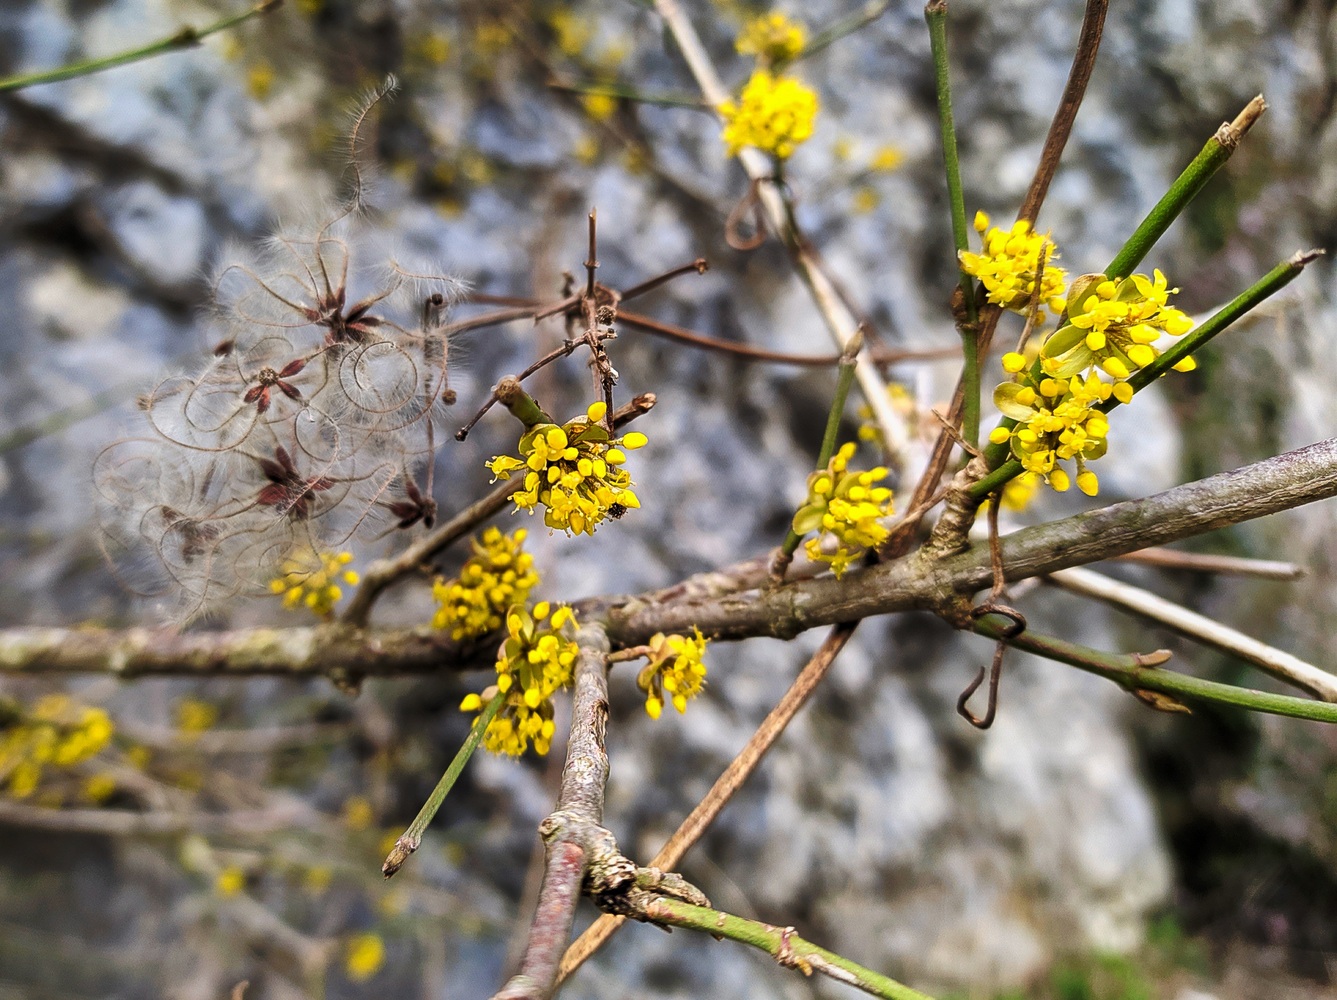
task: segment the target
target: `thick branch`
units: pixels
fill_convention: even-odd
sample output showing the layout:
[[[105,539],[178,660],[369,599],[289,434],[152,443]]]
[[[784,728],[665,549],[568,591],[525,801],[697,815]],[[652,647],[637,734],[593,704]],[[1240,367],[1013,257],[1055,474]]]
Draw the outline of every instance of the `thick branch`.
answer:
[[[1007,580],[1011,582],[1109,558],[1153,545],[1160,545],[1337,495],[1337,438],[1135,501],[1129,501],[1014,533],[1001,540]],[[960,554],[932,562],[921,553],[848,574],[841,581],[825,577],[764,591],[701,600],[690,598],[668,604],[650,604],[635,596],[614,603],[608,610],[609,636],[615,646],[643,644],[655,631],[689,631],[694,625],[719,639],[764,635],[789,638],[809,628],[891,612],[918,609],[949,610],[952,603],[992,584],[988,546],[975,545]]]
[[[169,629],[16,628],[0,631],[0,673],[36,674],[94,672],[114,674],[126,678],[160,675],[225,676],[272,675],[292,676],[326,676],[336,680],[357,677],[432,673],[474,666],[459,644],[449,640],[443,632],[434,629],[357,631],[331,626],[315,626],[179,634]]]
[[[571,732],[556,810],[539,827],[548,849],[542,886],[520,970],[495,996],[493,1000],[545,1000],[553,994],[561,957],[569,938],[575,910],[591,858],[591,845],[607,838],[600,826],[608,771],[605,734],[608,713],[607,668],[608,641],[601,628],[586,625],[577,636],[580,652],[575,671]]]
[[[280,807],[256,810],[235,810],[223,813],[159,811],[137,812],[121,809],[46,808],[0,798],[0,824],[71,833],[84,833],[115,837],[178,836],[189,833],[211,836],[266,836],[278,831],[309,828],[317,817],[312,810],[295,802],[284,802]]]
[[[852,637],[858,623],[850,623],[833,629],[781,699],[750,738],[744,747],[651,861],[649,867],[657,869],[675,869],[689,849],[696,843],[746,780],[755,770],[765,755],[826,675],[838,654]],[[560,974],[562,982],[599,949],[626,920],[626,916],[604,913],[571,946],[564,955]]]
[[[179,635],[153,630],[18,629],[0,632],[0,673],[107,672],[129,677],[152,674],[329,676],[335,678],[430,673],[473,666],[467,652],[435,630],[357,630],[328,626]],[[738,639],[761,635],[789,638],[809,628],[900,611],[923,609],[942,611],[992,583],[988,546],[976,546],[937,562],[920,553],[844,575],[796,581],[774,589],[721,594],[715,586],[681,586],[646,594],[589,600],[576,606],[583,620],[604,619],[614,648],[644,644],[656,631],[689,633],[694,625],[712,637]],[[1337,495],[1337,438],[1151,496],[1015,532],[1001,540],[1007,581],[1014,582],[1160,545]],[[719,582],[747,582],[749,573],[723,576]]]

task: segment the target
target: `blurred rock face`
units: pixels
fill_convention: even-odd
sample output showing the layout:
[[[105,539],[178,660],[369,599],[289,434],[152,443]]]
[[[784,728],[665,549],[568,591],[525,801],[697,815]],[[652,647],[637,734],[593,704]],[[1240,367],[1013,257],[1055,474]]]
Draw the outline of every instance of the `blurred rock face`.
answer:
[[[358,226],[359,252],[424,260],[490,294],[555,296],[584,259],[584,213],[599,208],[600,280],[623,287],[702,255],[710,274],[680,279],[637,307],[673,323],[782,350],[827,351],[822,324],[774,243],[744,255],[724,245],[722,220],[744,190],[709,118],[687,109],[622,107],[600,122],[577,100],[545,88],[547,76],[623,78],[650,92],[692,92],[690,78],[649,12],[591,4],[494,15],[488,5],[314,1],[188,51],[79,81],[32,89],[2,102],[0,289],[12,310],[0,350],[4,432],[42,426],[74,407],[81,422],[6,450],[0,484],[5,624],[135,620],[154,614],[119,591],[97,560],[86,485],[98,450],[136,426],[132,397],[208,350],[211,278],[233,245],[252,246],[284,224],[324,219],[347,191],[341,116],[362,88],[394,69],[404,85],[367,145],[383,167]],[[981,734],[955,716],[954,700],[990,649],[931,620],[865,623],[818,696],[683,868],[723,907],[798,926],[818,942],[924,988],[998,989],[1030,981],[1061,952],[1134,948],[1150,912],[1170,898],[1172,863],[1131,735],[1151,726],[1174,747],[1175,735],[1110,685],[1049,663],[1009,657],[998,724]],[[1100,267],[1210,133],[1261,89],[1273,108],[1248,144],[1149,260],[1183,289],[1183,307],[1206,311],[1301,246],[1320,245],[1335,232],[1330,15],[1311,4],[1290,24],[1248,4],[1183,3],[1113,11],[1089,97],[1042,216],[1074,274]],[[660,394],[634,473],[646,509],[579,541],[533,534],[551,597],[651,587],[776,544],[802,491],[832,379],[690,352],[628,331],[612,346],[625,391]],[[786,166],[803,225],[849,293],[896,347],[921,349],[955,344],[945,304],[954,276],[921,9],[895,4],[880,20],[798,67],[823,100],[816,134]],[[1136,496],[1312,440],[1331,425],[1333,286],[1326,272],[1304,280],[1286,306],[1203,359],[1203,374],[1139,405],[1143,419],[1113,426],[1101,500]],[[713,647],[709,690],[682,718],[645,719],[628,678],[615,676],[608,822],[628,850],[648,858],[740,747],[817,641]],[[1071,4],[953,5],[954,84],[969,205],[1006,218],[1021,199],[1068,67],[1079,12]],[[726,945],[631,927],[567,992],[571,995],[804,995],[805,986]],[[116,0],[88,7],[16,2],[0,13],[0,67],[44,66],[168,34],[181,13],[170,3]],[[561,342],[557,326],[521,324],[451,345],[461,423],[497,378]],[[1103,610],[1042,590],[1024,604],[1033,626],[1104,648],[1153,648],[1165,641],[1115,623]],[[514,443],[508,422],[497,414],[437,458],[437,498],[449,513],[486,482],[480,461]],[[548,807],[532,770],[493,760],[476,763],[474,779],[504,806],[512,844]],[[1309,815],[1303,784],[1261,785],[1230,800],[1240,815],[1261,820],[1275,795],[1301,820],[1276,834],[1307,850],[1331,850],[1332,816]],[[1241,530],[1236,545],[1259,555],[1307,559],[1326,542],[1329,512],[1288,514],[1291,531]],[[576,362],[542,375],[535,390],[554,413],[576,414],[588,403],[588,373]],[[747,72],[731,49],[738,13],[702,5],[692,16],[731,82]],[[455,941],[449,960],[487,976],[500,966],[504,931]],[[956,373],[947,365],[898,372],[926,406],[947,398]],[[1286,629],[1316,646],[1331,610],[1326,596],[1286,610]],[[114,896],[133,925],[140,872],[117,856],[104,861]],[[1295,757],[1295,727],[1265,726],[1258,741],[1272,764]],[[461,857],[449,876],[514,887],[521,877]],[[1280,621],[1248,622],[1225,585],[1208,602],[1269,639]],[[222,614],[237,624],[278,618],[270,604],[238,604]],[[822,2],[800,11],[811,29],[848,13]],[[386,620],[423,620],[422,596],[381,612]],[[905,157],[894,174],[868,169],[886,145]],[[1073,511],[1077,498],[1045,499],[1036,516]],[[474,995],[485,986],[450,978],[443,995]],[[1231,394],[1231,406],[1200,402],[1206,391]],[[228,987],[226,964],[199,972]]]

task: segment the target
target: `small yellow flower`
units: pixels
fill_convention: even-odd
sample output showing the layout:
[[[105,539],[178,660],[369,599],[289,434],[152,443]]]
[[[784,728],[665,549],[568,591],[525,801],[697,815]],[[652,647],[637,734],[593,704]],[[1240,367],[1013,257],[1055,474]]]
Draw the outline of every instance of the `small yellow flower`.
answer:
[[[592,136],[582,134],[574,143],[572,149],[572,156],[583,165],[588,166],[594,163],[598,158],[600,148],[598,140]]]
[[[962,250],[959,255],[962,270],[981,281],[988,295],[988,301],[1023,314],[1027,312],[1034,294],[1041,253],[1047,247],[1039,297],[1041,305],[1047,305],[1056,317],[1062,314],[1066,304],[1063,295],[1066,272],[1054,264],[1058,256],[1057,249],[1048,233],[1042,235],[1032,232],[1030,223],[1024,220],[1014,223],[1010,230],[989,227],[989,216],[978,211],[973,225],[983,238],[982,252],[978,254]]]
[[[792,528],[797,535],[817,534],[805,543],[805,550],[812,560],[829,563],[837,577],[841,576],[853,561],[885,540],[890,532],[880,521],[892,514],[892,491],[874,485],[887,477],[888,471],[884,466],[858,473],[847,470],[856,449],[856,444],[846,443],[832,456],[826,468],[817,470],[808,477],[808,498],[793,517]],[[835,551],[827,552],[824,543],[834,539]]]
[[[544,522],[549,528],[562,530],[570,534],[593,534],[598,524],[609,518],[619,518],[629,509],[640,508],[640,501],[632,489],[630,475],[621,467],[626,460],[626,451],[643,447],[647,441],[645,435],[634,431],[616,439],[601,424],[607,409],[602,401],[588,407],[586,414],[560,425],[542,422],[528,429],[519,440],[519,458],[497,455],[487,464],[495,479],[509,479],[514,472],[524,474],[524,487],[513,495],[516,508],[531,511],[540,504],[545,508]]]
[[[1004,383],[995,388],[994,403],[1003,414],[1017,422],[1013,428],[997,427],[990,434],[990,441],[996,444],[1009,443],[1011,451],[1026,471],[1042,478],[1058,492],[1065,492],[1073,484],[1070,475],[1060,462],[1074,459],[1078,470],[1077,485],[1082,492],[1094,496],[1098,490],[1097,476],[1085,468],[1085,463],[1103,456],[1107,447],[1108,420],[1098,406],[1115,394],[1116,387],[1091,373],[1084,379],[1075,375],[1069,379],[1043,378],[1038,386],[1015,382]]]
[[[883,145],[875,152],[869,165],[869,169],[875,172],[892,172],[898,169],[904,161],[905,157],[903,152],[898,147],[891,145]]]
[[[1089,275],[1072,282],[1067,324],[1047,338],[1040,352],[1045,373],[1064,378],[1097,366],[1117,380],[1127,379],[1132,372],[1150,365],[1160,354],[1153,344],[1164,335],[1179,337],[1193,328],[1192,320],[1184,313],[1168,304],[1168,297],[1179,290],[1170,288],[1164,274],[1157,268],[1152,279],[1138,273],[1119,282],[1100,275]],[[1186,359],[1175,367],[1181,371],[1193,368],[1191,359]]]
[[[510,29],[501,21],[493,20],[483,20],[478,23],[473,32],[473,49],[476,55],[486,61],[490,61],[511,44],[512,36]]]
[[[328,890],[333,880],[333,870],[327,866],[317,865],[309,868],[304,872],[303,882],[304,888],[314,895],[320,895]]]
[[[344,802],[342,812],[343,823],[352,831],[362,831],[368,829],[374,820],[375,816],[373,806],[365,796],[355,795],[350,797]]]
[[[332,615],[334,607],[344,594],[341,584],[356,586],[360,581],[360,574],[348,567],[354,558],[350,552],[319,552],[310,548],[297,550],[286,558],[280,566],[279,575],[269,582],[269,591],[276,595],[282,595],[283,606],[289,610],[305,607],[317,615],[326,618]]]
[[[218,718],[218,708],[214,704],[193,698],[184,698],[178,704],[176,710],[177,727],[183,736],[193,737],[208,730],[214,726]]]
[[[588,94],[581,97],[581,102],[589,116],[597,121],[605,121],[612,117],[618,108],[618,99],[614,96],[606,94]]]
[[[263,99],[269,95],[277,78],[273,67],[263,61],[252,66],[247,72],[247,86],[252,96],[258,99]]]
[[[23,799],[33,794],[40,783],[43,771],[42,765],[35,760],[23,760],[13,766],[9,776],[9,794],[16,799]]]
[[[759,62],[772,65],[791,61],[802,52],[806,41],[804,28],[781,13],[775,12],[752,19],[736,39],[736,49],[739,54],[755,56]]]
[[[579,56],[593,36],[593,28],[590,21],[569,8],[560,8],[553,11],[547,18],[549,26],[552,30],[557,47],[564,54],[571,57]]]
[[[1001,501],[1002,507],[1012,511],[1019,512],[1026,509],[1037,492],[1042,480],[1040,476],[1029,472],[1024,472],[1010,480],[1004,485]]]
[[[441,32],[427,32],[417,38],[412,48],[413,55],[424,62],[434,65],[444,64],[450,58],[451,48],[449,38]]]
[[[736,156],[744,146],[755,147],[781,160],[787,159],[799,145],[812,135],[819,104],[816,93],[798,80],[790,77],[774,76],[766,70],[758,69],[747,82],[737,103],[727,102],[719,107],[726,123],[722,135],[729,156]]]
[[[574,615],[566,605],[555,609],[547,602],[539,602],[529,612],[518,606],[509,611],[506,622],[508,635],[498,652],[496,685],[481,695],[471,694],[461,702],[461,710],[479,712],[498,690],[506,698],[484,734],[484,745],[490,752],[517,757],[523,754],[532,742],[537,753],[544,756],[549,751],[555,730],[552,696],[571,683],[578,647],[571,637],[577,625]]]
[[[533,568],[533,556],[522,550],[527,533],[523,528],[509,535],[489,526],[480,538],[472,541],[474,553],[464,564],[458,577],[450,582],[439,580],[433,585],[433,596],[440,605],[431,622],[437,629],[449,629],[451,638],[457,641],[478,638],[502,627],[506,610],[513,605],[523,605],[540,581],[539,574]]]
[[[859,185],[853,192],[851,208],[856,215],[867,215],[877,208],[881,200],[877,190],[867,185]]]
[[[353,935],[346,943],[344,958],[344,970],[349,979],[356,982],[363,982],[372,978],[383,967],[385,959],[385,949],[384,942],[380,935],[372,932]]]
[[[679,713],[685,712],[688,701],[697,696],[702,689],[707,671],[703,658],[708,641],[695,627],[691,636],[657,634],[650,639],[648,662],[638,675],[637,684],[646,694],[646,711],[654,720],[659,718],[667,698]]]
[[[214,880],[215,891],[221,896],[227,898],[236,896],[244,889],[246,882],[246,875],[240,867],[232,865],[226,867],[219,871]]]
[[[115,793],[117,785],[114,777],[104,773],[90,775],[84,782],[81,791],[84,798],[96,804],[100,804],[108,799]]]

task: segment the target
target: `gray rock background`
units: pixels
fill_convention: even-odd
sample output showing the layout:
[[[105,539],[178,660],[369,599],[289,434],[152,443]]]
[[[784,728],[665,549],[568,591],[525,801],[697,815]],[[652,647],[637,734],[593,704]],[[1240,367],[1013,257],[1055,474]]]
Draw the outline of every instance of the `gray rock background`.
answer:
[[[518,4],[503,13],[520,40],[489,48],[490,3],[302,2],[197,49],[0,100],[0,292],[10,309],[0,350],[0,619],[5,624],[135,623],[154,614],[118,590],[98,557],[89,472],[98,449],[135,426],[134,395],[207,349],[208,275],[229,252],[321,211],[338,197],[342,117],[359,91],[394,70],[404,89],[382,112],[374,146],[383,165],[355,252],[373,265],[390,245],[494,293],[553,295],[584,258],[584,212],[599,207],[601,279],[618,287],[703,254],[711,273],[678,281],[640,305],[653,316],[784,350],[826,350],[823,326],[775,245],[742,256],[724,245],[721,221],[743,188],[709,118],[689,110],[624,106],[606,127],[542,84],[547,73],[624,78],[649,91],[691,92],[690,79],[653,15],[635,6]],[[777,922],[931,992],[963,996],[1048,995],[1072,956],[1143,954],[1148,924],[1181,926],[1209,952],[1191,987],[1212,996],[1331,996],[1337,920],[1337,737],[1317,727],[1203,711],[1191,718],[1155,716],[1100,680],[1019,655],[1009,658],[998,724],[978,734],[954,715],[954,698],[990,650],[924,617],[866,622],[825,686],[682,868],[723,907]],[[290,758],[230,757],[192,763],[320,811],[273,838],[205,837],[208,852],[245,861],[258,905],[316,942],[373,929],[388,941],[387,967],[366,985],[331,971],[323,987],[334,996],[397,991],[435,997],[488,996],[511,956],[536,821],[549,809],[555,764],[477,759],[393,906],[376,877],[378,831],[347,833],[332,819],[349,794],[367,794],[384,830],[404,825],[465,732],[456,701],[475,678],[372,683],[354,704],[322,685],[73,682],[130,728],[164,728],[186,694],[219,702],[226,727],[329,722],[350,735]],[[1184,308],[1206,312],[1297,249],[1332,244],[1337,233],[1337,17],[1329,4],[1182,3],[1115,5],[1086,105],[1042,216],[1072,273],[1099,268],[1216,126],[1261,90],[1272,106],[1247,143],[1148,259],[1181,287]],[[567,598],[650,587],[775,544],[801,491],[831,387],[831,375],[740,364],[627,333],[615,346],[625,389],[660,393],[635,476],[647,509],[585,540],[532,534],[548,594]],[[194,840],[75,837],[0,826],[0,990],[19,996],[217,996],[250,977],[254,999],[318,992],[255,914],[212,894]],[[799,67],[823,98],[818,131],[789,167],[805,229],[894,346],[931,348],[956,342],[943,304],[953,280],[925,31],[919,4],[896,4],[875,23]],[[1114,425],[1101,500],[1138,496],[1330,435],[1337,316],[1331,267],[1320,264],[1266,310],[1203,354],[1200,368]],[[608,823],[632,854],[651,856],[767,712],[819,639],[712,647],[709,690],[683,717],[646,720],[628,676],[614,676]],[[1006,218],[1020,200],[1069,64],[1078,4],[957,2],[951,8],[956,107],[969,203]],[[1331,507],[1319,505],[1189,546],[1303,561],[1312,573],[1298,586],[1116,571],[1326,665],[1334,610]],[[570,984],[565,996],[846,996],[849,990],[795,976],[731,945],[633,926]],[[137,44],[226,9],[157,0],[11,2],[0,11],[0,73]],[[1042,589],[1023,601],[1033,626],[1104,648],[1174,648],[1181,669],[1266,686],[1246,669],[1091,605]],[[456,349],[460,414],[562,332],[521,326],[473,334]],[[448,512],[476,494],[512,429],[496,415],[440,454],[436,495]],[[749,7],[694,4],[692,15],[729,81],[747,76],[730,43]],[[538,391],[560,413],[584,407],[588,375],[574,363],[549,372]],[[927,406],[949,393],[954,371],[947,365],[898,370]],[[333,864],[336,884],[323,896],[302,895],[288,876],[316,857]],[[269,602],[225,608],[208,626],[284,620]],[[421,622],[431,602],[405,589],[381,620]],[[814,28],[851,10],[824,1],[789,10]],[[906,155],[891,175],[859,174],[884,143]],[[1160,975],[1157,995],[1189,997],[1183,967]],[[1030,517],[1061,516],[1087,501],[1046,497]],[[6,681],[4,691],[27,699],[46,688]]]

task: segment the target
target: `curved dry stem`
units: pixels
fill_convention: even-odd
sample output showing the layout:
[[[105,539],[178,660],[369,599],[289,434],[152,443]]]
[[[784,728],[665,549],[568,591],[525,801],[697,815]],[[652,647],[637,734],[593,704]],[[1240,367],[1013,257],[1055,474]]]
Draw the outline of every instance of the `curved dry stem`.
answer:
[[[1105,602],[1161,624],[1197,642],[1220,650],[1254,665],[1271,675],[1325,701],[1337,703],[1337,676],[1284,651],[1268,645],[1229,626],[1197,613],[1147,591],[1083,568],[1075,567],[1052,574],[1046,578],[1064,589]]]

